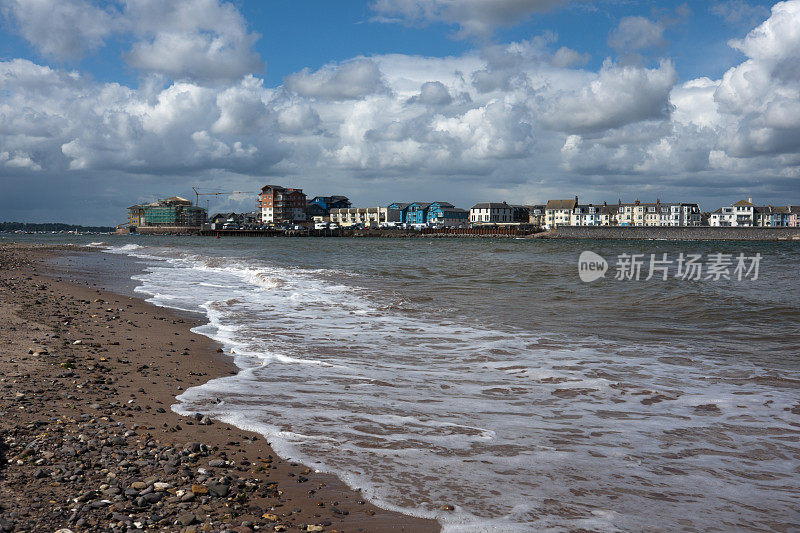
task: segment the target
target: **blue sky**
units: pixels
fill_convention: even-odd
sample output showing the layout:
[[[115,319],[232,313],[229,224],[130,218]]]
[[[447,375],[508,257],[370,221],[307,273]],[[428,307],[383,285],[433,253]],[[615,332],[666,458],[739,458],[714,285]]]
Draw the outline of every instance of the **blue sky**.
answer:
[[[376,21],[368,2],[356,0],[301,0],[292,2],[251,0],[239,0],[234,3],[246,19],[249,28],[261,36],[255,47],[267,66],[260,74],[269,86],[279,86],[284,77],[304,68],[317,69],[326,64],[362,55],[401,54],[443,57],[462,54],[489,42],[500,43],[517,41],[551,33],[557,35],[557,43],[591,55],[588,68],[599,68],[605,58],[617,55],[608,44],[609,33],[623,17],[638,16],[665,21],[667,45],[649,51],[650,59],[665,55],[674,58],[680,79],[690,79],[702,76],[719,77],[743,56],[727,45],[728,40],[740,37],[762,20],[756,14],[768,15],[772,2],[750,0],[748,15],[738,20],[728,20],[713,11],[718,2],[611,1],[590,5],[575,4],[525,18],[521,23],[508,27],[498,27],[491,38],[456,38],[456,25],[439,22],[415,24],[389,24]],[[103,48],[76,61],[55,62],[61,65],[91,73],[98,80],[137,85],[139,73],[127,67],[122,57],[133,39],[122,35],[107,42]],[[13,31],[13,24],[6,20],[0,52],[2,58],[25,57],[41,58],[35,47]],[[117,7],[116,2],[105,2],[110,10]],[[681,14],[687,8],[690,14]]]
[[[777,66],[797,62],[798,0],[777,3],[751,0],[664,2],[609,0],[316,0],[312,1],[136,0],[105,2],[90,0],[1,0],[0,110],[9,126],[0,129],[0,178],[10,193],[0,203],[14,218],[43,219],[53,214],[19,207],[33,199],[30,182],[70,195],[86,192],[79,203],[100,206],[95,222],[114,220],[116,209],[153,196],[190,193],[191,185],[248,190],[270,180],[303,187],[311,194],[345,193],[360,205],[439,197],[461,205],[490,200],[541,202],[554,195],[600,201],[618,196],[702,201],[709,210],[749,192],[764,202],[799,201],[800,126],[788,118],[796,107],[797,72],[781,75]],[[226,208],[244,208],[249,200],[230,200]],[[65,209],[61,217],[80,215]]]

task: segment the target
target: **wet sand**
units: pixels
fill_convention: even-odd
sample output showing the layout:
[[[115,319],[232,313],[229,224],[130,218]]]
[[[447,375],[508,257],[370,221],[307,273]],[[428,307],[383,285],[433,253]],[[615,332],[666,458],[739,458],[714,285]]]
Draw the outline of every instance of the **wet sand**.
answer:
[[[91,281],[72,279],[44,266],[58,248],[5,243],[0,246],[0,500],[0,531],[125,531],[149,529],[171,531],[439,531],[439,523],[385,511],[366,502],[335,477],[278,458],[263,437],[201,416],[181,417],[169,409],[182,390],[237,370],[228,356],[211,339],[189,332],[197,323],[189,317],[93,286]]]

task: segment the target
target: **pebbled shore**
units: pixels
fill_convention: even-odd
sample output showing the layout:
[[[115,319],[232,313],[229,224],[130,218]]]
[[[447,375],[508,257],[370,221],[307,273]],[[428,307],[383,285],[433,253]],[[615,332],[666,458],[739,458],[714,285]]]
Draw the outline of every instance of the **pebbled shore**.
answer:
[[[186,388],[237,370],[212,340],[188,331],[198,323],[162,308],[87,285],[86,281],[63,279],[43,264],[58,249],[6,243],[0,246],[0,531],[133,531],[144,530],[171,531],[439,531],[439,523],[385,511],[370,504],[336,478],[278,458],[263,437],[202,416],[182,417],[169,410],[176,395]]]

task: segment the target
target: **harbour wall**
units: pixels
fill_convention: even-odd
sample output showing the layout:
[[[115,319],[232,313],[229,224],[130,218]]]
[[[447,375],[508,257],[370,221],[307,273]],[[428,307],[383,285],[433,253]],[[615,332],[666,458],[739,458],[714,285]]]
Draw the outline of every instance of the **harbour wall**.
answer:
[[[707,226],[693,227],[664,227],[592,226],[564,226],[539,235],[543,238],[578,239],[609,239],[642,240],[718,240],[763,241],[800,240],[800,228],[794,227],[711,227]]]

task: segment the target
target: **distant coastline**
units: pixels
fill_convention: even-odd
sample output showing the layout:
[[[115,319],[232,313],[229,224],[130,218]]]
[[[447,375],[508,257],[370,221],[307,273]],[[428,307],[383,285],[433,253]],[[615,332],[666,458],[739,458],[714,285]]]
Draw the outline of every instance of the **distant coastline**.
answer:
[[[352,238],[364,237],[375,238],[485,238],[566,239],[641,240],[676,240],[699,241],[707,240],[756,241],[800,241],[800,228],[794,227],[713,227],[709,226],[687,227],[607,226],[563,226],[545,232],[535,228],[519,229],[500,226],[496,227],[482,226],[476,228],[446,229],[435,230],[369,229],[305,230],[288,231],[272,230],[208,230],[202,231],[191,228],[161,228],[159,233],[148,232],[149,235],[200,235],[214,238],[247,237],[329,237]]]

